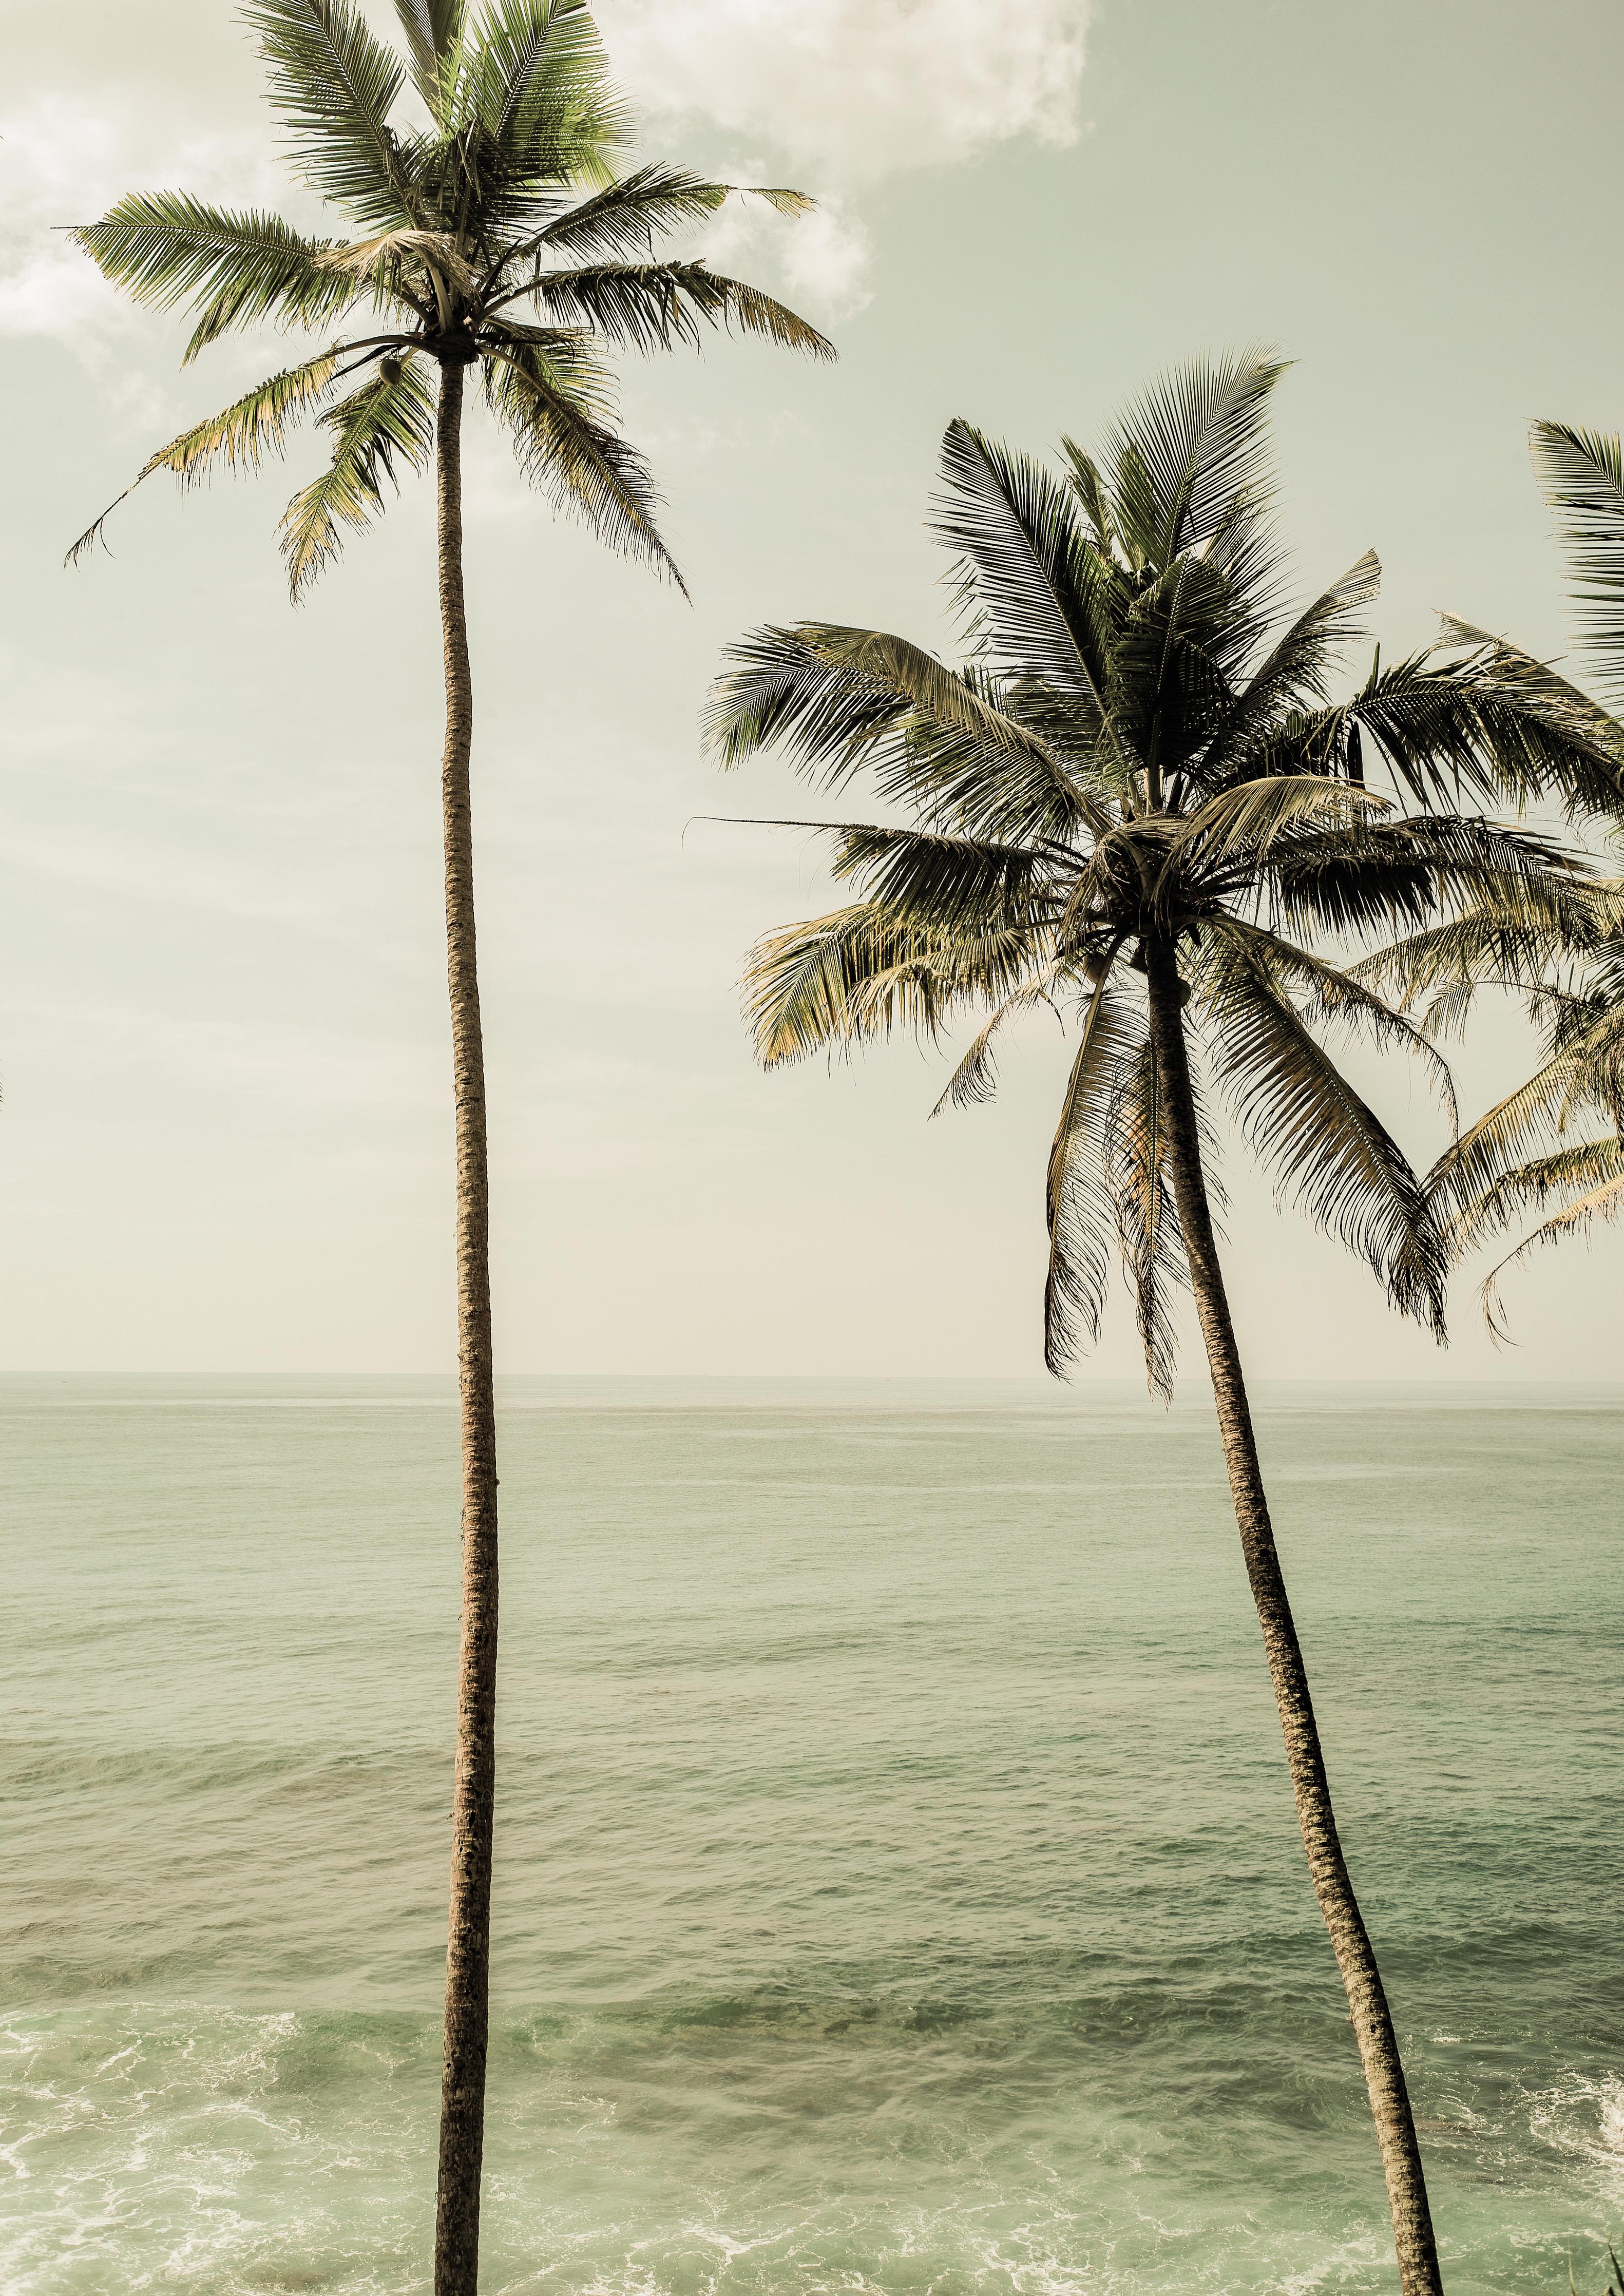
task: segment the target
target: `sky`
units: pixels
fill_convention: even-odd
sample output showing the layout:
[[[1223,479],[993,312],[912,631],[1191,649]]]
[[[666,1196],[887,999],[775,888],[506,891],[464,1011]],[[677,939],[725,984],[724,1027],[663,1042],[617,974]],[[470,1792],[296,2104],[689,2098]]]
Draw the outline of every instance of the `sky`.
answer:
[[[481,433],[469,444],[469,597],[477,690],[476,824],[492,1140],[496,1357],[505,1371],[1013,1376],[1039,1372],[1044,1167],[1069,1048],[1046,1015],[1013,1038],[993,1106],[929,1122],[946,1060],[898,1042],[847,1064],[759,1072],[737,1015],[742,953],[760,932],[833,904],[808,839],[710,819],[817,809],[771,761],[724,781],[699,747],[698,712],[727,641],[760,620],[814,617],[881,626],[950,649],[940,556],[923,531],[941,431],[957,415],[1036,451],[1101,434],[1116,406],[1178,358],[1261,340],[1295,361],[1276,400],[1287,525],[1306,596],[1374,545],[1387,571],[1374,627],[1385,650],[1409,650],[1451,609],[1551,655],[1565,643],[1562,578],[1526,455],[1530,417],[1624,422],[1624,310],[1612,287],[1622,167],[1611,101],[1624,69],[1624,17],[1604,0],[1366,0],[1357,8],[1186,0],[603,0],[601,28],[655,154],[817,194],[811,219],[726,221],[714,251],[828,327],[841,362],[823,368],[737,340],[625,372],[626,426],[655,462],[693,604],[559,522]],[[0,1366],[21,1370],[441,1372],[455,1363],[451,1131],[439,850],[439,656],[430,498],[416,483],[296,611],[287,603],[273,529],[321,450],[183,499],[159,480],[118,513],[108,555],[67,573],[62,551],[160,442],[282,360],[279,339],[221,345],[182,373],[179,324],[123,308],[60,236],[127,189],[173,186],[315,214],[282,176],[250,39],[216,0],[80,0],[73,10],[12,11],[0,136],[0,354],[5,377],[0,780]],[[1516,1349],[1490,1348],[1463,1275],[1447,1355],[1392,1316],[1370,1274],[1275,1207],[1233,1146],[1227,1261],[1244,1350],[1260,1378],[1624,1378],[1618,1238],[1552,1255],[1508,1286]],[[1517,1081],[1530,1050],[1521,1022],[1487,1014],[1456,1064],[1468,1112]],[[1386,1066],[1359,1074],[1418,1160],[1448,1137],[1418,1077]],[[1137,1374],[1132,1324],[1120,1298],[1083,1378]]]

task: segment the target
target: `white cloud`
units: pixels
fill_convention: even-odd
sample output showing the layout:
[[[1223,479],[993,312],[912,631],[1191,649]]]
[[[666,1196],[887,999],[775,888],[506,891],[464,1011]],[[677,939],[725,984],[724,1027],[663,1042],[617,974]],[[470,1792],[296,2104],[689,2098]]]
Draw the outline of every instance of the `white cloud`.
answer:
[[[817,214],[776,233],[784,286],[816,313],[835,318],[862,307],[869,239],[849,201],[854,192],[898,170],[956,161],[1021,135],[1057,145],[1075,140],[1089,0],[829,0],[812,9],[801,0],[598,0],[597,15],[618,75],[646,117],[653,138],[704,120],[734,141],[771,147],[821,200]],[[738,258],[746,233],[735,223],[710,246],[719,266]]]
[[[1028,134],[1057,144],[1074,139],[1088,0],[832,0],[810,9],[800,0],[601,0],[596,13],[618,71],[645,112],[700,114],[730,132],[821,166],[841,184],[857,185],[901,168],[958,160],[993,143]]]
[[[94,102],[53,93],[0,119],[0,335],[73,334],[92,323],[101,331],[129,313],[130,306],[101,279],[87,258],[67,239],[64,226],[100,216],[119,195],[135,189],[181,187],[237,205],[286,202],[267,132],[186,135],[152,105]]]

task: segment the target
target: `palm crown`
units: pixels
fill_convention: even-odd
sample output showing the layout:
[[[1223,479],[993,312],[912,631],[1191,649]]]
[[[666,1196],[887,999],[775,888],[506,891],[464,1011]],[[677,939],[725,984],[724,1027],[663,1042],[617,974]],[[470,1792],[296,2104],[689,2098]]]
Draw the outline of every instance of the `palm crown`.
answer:
[[[135,482],[166,469],[190,485],[217,465],[254,468],[299,418],[315,414],[332,439],[331,465],[293,497],[282,521],[282,545],[294,597],[382,504],[398,465],[422,468],[433,451],[435,366],[478,365],[488,406],[508,434],[524,472],[614,545],[677,573],[657,530],[653,485],[645,462],[619,431],[603,349],[671,348],[723,323],[820,356],[832,355],[820,333],[768,295],[693,261],[656,256],[656,243],[715,211],[733,188],[664,164],[614,174],[627,127],[583,0],[488,0],[477,20],[460,0],[395,0],[407,52],[403,58],[373,35],[354,0],[255,0],[245,19],[258,32],[298,172],[355,227],[349,238],[311,238],[270,213],[216,209],[179,192],[132,195],[75,235],[106,276],[146,305],[194,316],[187,360],[229,331],[267,320],[308,333],[372,321],[274,375],[154,453]],[[808,205],[799,193],[769,189],[757,194],[787,213]],[[427,114],[424,126],[396,122],[408,88]],[[75,558],[101,535],[100,518],[73,547]]]
[[[1177,993],[1216,1081],[1282,1189],[1366,1259],[1399,1307],[1441,1332],[1448,1241],[1404,1153],[1320,1041],[1332,1021],[1419,1052],[1448,1094],[1448,1070],[1415,1027],[1310,941],[1368,934],[1489,896],[1527,920],[1561,912],[1570,864],[1521,831],[1435,808],[1457,791],[1543,787],[1557,750],[1595,775],[1572,730],[1525,709],[1466,660],[1423,653],[1373,673],[1349,699],[1330,699],[1330,673],[1380,578],[1368,554],[1283,628],[1265,419],[1279,363],[1252,354],[1185,371],[1128,410],[1095,458],[1068,441],[1061,475],[956,422],[945,439],[936,533],[953,551],[972,652],[957,670],[900,637],[820,622],[761,629],[737,644],[713,697],[710,729],[726,765],[775,743],[808,779],[838,789],[864,767],[910,824],[819,823],[856,902],[760,941],[748,964],[747,1009],[765,1062],[857,1044],[902,1024],[929,1036],[977,1007],[988,1016],[938,1105],[976,1101],[993,1089],[996,1033],[1012,1015],[1043,1003],[1075,1010],[1081,1026],[1048,1165],[1046,1354],[1057,1372],[1097,1332],[1113,1258],[1127,1267],[1153,1386],[1172,1381],[1171,1289],[1185,1279],[1146,989],[1159,958],[1177,964]],[[1403,806],[1366,785],[1379,759]]]

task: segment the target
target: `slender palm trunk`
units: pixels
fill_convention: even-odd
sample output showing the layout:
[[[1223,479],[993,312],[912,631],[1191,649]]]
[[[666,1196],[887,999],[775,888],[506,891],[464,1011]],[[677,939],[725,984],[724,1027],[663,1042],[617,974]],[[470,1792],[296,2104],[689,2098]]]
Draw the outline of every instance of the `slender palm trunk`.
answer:
[[[439,588],[443,635],[446,718],[442,780],[448,975],[454,1053],[457,1175],[456,1235],[462,1459],[462,1614],[434,2287],[436,2296],[475,2296],[479,2265],[479,2230],[488,2012],[489,1915],[494,1811],[497,1588],[497,1493],[488,1263],[488,1185],[484,1071],[476,953],[470,777],[473,702],[463,586],[460,437],[465,369],[448,363],[442,367],[437,439]]]
[[[1306,1673],[1275,1543],[1205,1186],[1174,945],[1147,939],[1144,944],[1152,1040],[1165,1106],[1169,1166],[1209,1366],[1243,1550],[1267,1656],[1310,1875],[1341,1974],[1364,2068],[1385,2175],[1403,2296],[1441,2296],[1441,2280],[1423,2174],[1399,2053],[1380,1974],[1341,1852]]]

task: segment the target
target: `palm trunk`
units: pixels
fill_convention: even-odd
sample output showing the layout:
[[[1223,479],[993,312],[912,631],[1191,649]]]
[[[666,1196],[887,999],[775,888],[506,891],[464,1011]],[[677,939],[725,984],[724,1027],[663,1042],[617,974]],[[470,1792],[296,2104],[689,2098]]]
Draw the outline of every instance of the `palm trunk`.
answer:
[[[494,1812],[497,1585],[497,1494],[488,1263],[488,1185],[484,1072],[476,954],[470,776],[473,701],[463,586],[460,435],[465,369],[450,363],[442,365],[437,439],[439,588],[443,635],[446,718],[442,780],[448,975],[454,1054],[457,1176],[456,1241],[462,1454],[462,1613],[434,2286],[436,2296],[473,2296],[476,2292],[488,2012],[489,1917]]]
[[[1147,937],[1144,943],[1152,1034],[1165,1107],[1169,1161],[1197,1308],[1210,1365],[1218,1422],[1246,1567],[1263,1635],[1310,1875],[1341,1972],[1361,2056],[1386,2179],[1403,2296],[1441,2296],[1441,2282],[1424,2178],[1400,2057],[1381,1978],[1341,1849],[1307,1677],[1272,1531],[1238,1351],[1216,1245],[1205,1185],[1182,1015],[1182,998],[1173,943]]]

